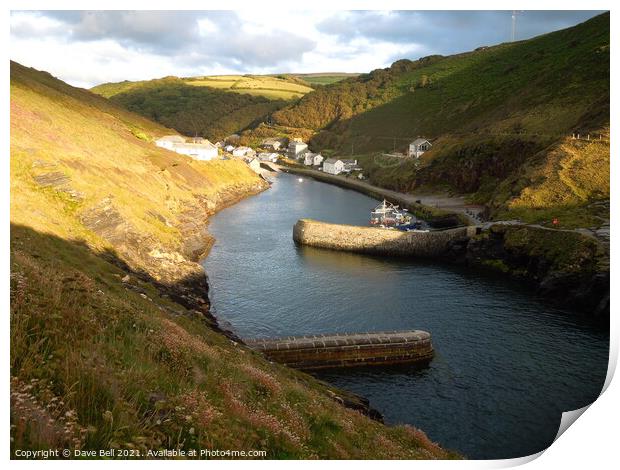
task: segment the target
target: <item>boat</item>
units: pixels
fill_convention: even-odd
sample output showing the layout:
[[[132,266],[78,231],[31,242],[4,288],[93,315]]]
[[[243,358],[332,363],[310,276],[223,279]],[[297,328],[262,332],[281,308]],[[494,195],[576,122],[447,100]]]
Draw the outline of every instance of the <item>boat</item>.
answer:
[[[395,228],[400,225],[411,223],[412,217],[408,215],[406,210],[399,210],[399,206],[391,204],[384,199],[382,203],[377,206],[371,213],[370,224],[373,225],[385,228]]]

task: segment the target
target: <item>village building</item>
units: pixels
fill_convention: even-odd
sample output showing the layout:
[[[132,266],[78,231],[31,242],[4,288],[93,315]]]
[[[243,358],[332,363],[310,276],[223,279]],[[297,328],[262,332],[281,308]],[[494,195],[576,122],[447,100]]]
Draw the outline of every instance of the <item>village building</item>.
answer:
[[[323,159],[323,158],[319,153],[305,152],[303,154],[303,159],[304,165],[309,166],[318,166],[322,163]]]
[[[328,158],[323,163],[323,171],[330,174],[336,175],[342,173],[344,169],[344,164],[342,160],[334,158]]]
[[[258,156],[259,160],[263,161],[267,161],[275,163],[279,157],[279,154],[274,152],[268,153],[270,152],[263,152],[258,154]]]
[[[187,155],[197,160],[209,161],[218,157],[218,149],[208,141],[201,143],[191,143],[175,144],[172,149],[177,153]]]
[[[255,154],[254,150],[248,147],[242,146],[236,148],[232,151],[232,155],[236,157],[247,157],[254,156]]]
[[[229,153],[234,152],[232,151],[236,148],[232,145],[226,145],[224,148],[225,151]]]
[[[218,157],[218,148],[208,140],[203,138],[191,138],[187,139],[178,135],[172,135],[170,136],[165,136],[155,141],[155,144],[160,147],[173,151],[177,153],[186,155],[198,160],[208,161]]]
[[[293,159],[298,159],[300,156],[300,154],[308,149],[308,145],[306,143],[298,141],[292,141],[289,143],[288,150],[288,156]]]
[[[359,169],[357,165],[357,160],[351,159],[342,159],[343,167],[343,172],[345,172],[349,173],[354,170]]]
[[[258,174],[261,173],[261,169],[260,162],[257,158],[252,158],[248,163],[248,165],[254,172]]]
[[[422,154],[430,149],[433,145],[427,140],[422,138],[418,138],[409,144],[408,157],[412,157],[419,158]]]
[[[283,139],[275,138],[268,138],[263,140],[262,144],[261,144],[264,149],[270,149],[276,151],[281,149],[284,147],[284,143]]]
[[[168,136],[164,136],[156,140],[155,144],[159,147],[165,148],[172,151],[174,144],[180,144],[185,143],[185,138],[179,135],[170,135]]]

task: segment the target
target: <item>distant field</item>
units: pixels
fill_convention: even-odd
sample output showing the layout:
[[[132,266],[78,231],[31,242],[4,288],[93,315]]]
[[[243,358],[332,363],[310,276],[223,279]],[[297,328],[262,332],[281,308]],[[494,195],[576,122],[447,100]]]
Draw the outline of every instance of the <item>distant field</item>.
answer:
[[[212,76],[185,78],[184,82],[193,86],[200,86],[216,88],[226,91],[250,94],[256,96],[262,96],[272,99],[286,99],[284,100],[298,99],[313,89],[310,87],[299,83],[295,79],[283,78],[272,76],[246,76],[223,75],[221,76]]]
[[[308,83],[312,85],[326,85],[338,82],[348,78],[355,77],[359,75],[358,73],[313,73],[309,74],[294,74],[294,76],[299,78]]]

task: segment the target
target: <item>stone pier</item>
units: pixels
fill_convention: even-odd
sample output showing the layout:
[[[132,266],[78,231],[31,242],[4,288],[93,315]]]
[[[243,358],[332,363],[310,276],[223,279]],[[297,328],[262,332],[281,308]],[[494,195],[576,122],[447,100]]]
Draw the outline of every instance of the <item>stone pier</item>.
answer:
[[[328,335],[316,335],[270,339],[245,340],[246,344],[251,348],[265,355],[269,359],[293,367],[301,369],[318,369],[340,367],[396,364],[405,363],[417,363],[423,365],[427,364],[432,358],[434,353],[430,333],[420,330],[406,331]]]
[[[470,226],[438,231],[420,232],[407,232],[379,228],[326,223],[308,219],[299,219],[293,229],[293,238],[296,243],[315,247],[377,255],[420,257],[439,257],[448,253],[453,243],[457,241],[466,239],[476,234],[478,227]]]

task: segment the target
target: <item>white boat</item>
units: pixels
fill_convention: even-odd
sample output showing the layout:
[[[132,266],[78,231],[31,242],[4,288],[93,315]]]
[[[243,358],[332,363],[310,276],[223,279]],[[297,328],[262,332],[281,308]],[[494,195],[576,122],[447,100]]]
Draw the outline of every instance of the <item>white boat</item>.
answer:
[[[382,203],[377,206],[371,213],[370,224],[386,228],[390,228],[408,222],[412,218],[402,211],[398,209],[399,206],[391,204],[384,199]]]

